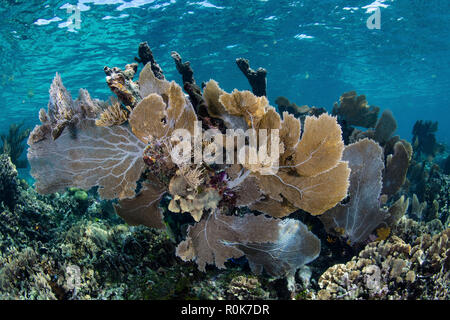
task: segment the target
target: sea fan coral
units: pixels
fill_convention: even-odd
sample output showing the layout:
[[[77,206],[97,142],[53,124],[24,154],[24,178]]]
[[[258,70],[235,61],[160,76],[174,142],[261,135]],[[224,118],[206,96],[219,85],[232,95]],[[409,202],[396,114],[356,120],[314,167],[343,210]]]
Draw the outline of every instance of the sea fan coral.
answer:
[[[262,190],[267,195],[267,199],[261,202],[276,200],[280,203],[287,201],[292,210],[280,211],[275,207],[276,211],[269,211],[272,206],[268,206],[263,212],[276,217],[283,217],[299,208],[315,215],[319,215],[338,204],[347,194],[349,171],[347,163],[341,160],[342,152],[344,145],[340,135],[340,128],[335,118],[325,114],[318,117],[306,117],[304,132],[300,141],[300,121],[284,113],[284,120],[280,124],[280,140],[283,144],[284,149],[280,156],[280,161],[277,173],[267,175],[255,174],[258,178]],[[280,118],[277,113],[272,113],[276,117]]]
[[[139,82],[132,81],[137,69],[137,64],[126,65],[125,70],[105,67],[107,83],[118,99],[113,105],[91,99],[87,91],[81,89],[79,98],[74,102],[57,74],[51,86],[48,112],[40,110],[41,125],[36,127],[30,135],[28,156],[38,192],[45,193],[59,191],[70,186],[86,189],[99,185],[99,195],[105,199],[118,199],[115,209],[118,215],[131,225],[143,225],[156,228],[165,228],[164,216],[160,207],[163,197],[171,199],[165,213],[177,215],[189,213],[197,223],[189,227],[186,240],[179,244],[177,254],[185,260],[194,260],[202,271],[208,263],[222,268],[228,259],[246,256],[254,272],[260,273],[263,269],[276,277],[293,275],[296,269],[316,258],[320,251],[320,241],[298,219],[279,220],[300,208],[316,216],[333,207],[346,197],[350,172],[347,162],[342,160],[344,145],[336,118],[326,114],[305,118],[303,131],[299,120],[285,112],[282,119],[264,95],[258,96],[249,91],[224,92],[214,80],[207,82],[203,95],[195,83],[189,63],[182,63],[180,55],[174,52],[173,56],[189,94],[189,99],[177,83],[167,81],[154,60],[150,49],[145,44],[140,47],[140,61],[148,61],[139,75]],[[233,142],[240,139],[236,132],[249,129],[254,131],[238,144],[217,144],[222,138]],[[271,218],[249,212],[240,216],[235,215],[242,206],[269,214]],[[182,155],[182,162],[175,156],[180,148],[190,143],[195,145]],[[259,162],[253,164],[248,152],[256,152]],[[187,136],[180,137],[178,128]],[[226,162],[221,158],[225,153],[228,157]],[[276,134],[268,138],[267,132]],[[206,121],[202,126],[198,120]],[[227,129],[237,130],[231,133]]]

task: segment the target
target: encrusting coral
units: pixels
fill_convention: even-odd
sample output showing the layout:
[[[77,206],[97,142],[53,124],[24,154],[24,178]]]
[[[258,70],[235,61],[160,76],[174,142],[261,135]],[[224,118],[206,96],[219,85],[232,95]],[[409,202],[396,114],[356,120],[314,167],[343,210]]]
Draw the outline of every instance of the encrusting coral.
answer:
[[[51,86],[49,110],[40,112],[41,125],[36,127],[30,135],[28,156],[38,191],[42,193],[56,192],[70,186],[85,189],[97,186],[102,199],[117,199],[116,212],[130,224],[161,228],[165,227],[159,203],[166,193],[170,198],[169,210],[175,213],[189,212],[198,224],[190,227],[187,239],[179,245],[177,252],[183,259],[196,261],[202,271],[207,263],[222,267],[227,259],[246,256],[255,272],[265,270],[275,276],[293,275],[296,269],[316,258],[320,250],[320,242],[300,221],[278,219],[300,208],[317,216],[339,203],[347,195],[349,169],[346,161],[340,161],[344,147],[340,127],[335,118],[325,114],[318,117],[307,117],[302,131],[299,120],[284,112],[282,119],[264,96],[259,97],[248,91],[223,92],[213,80],[207,84],[203,97],[193,96],[204,106],[206,113],[202,114],[184,94],[181,87],[174,82],[167,81],[144,44],[140,47],[140,55],[146,55],[149,61],[144,67],[137,82],[132,81],[137,69],[137,64],[128,64],[124,70],[105,67],[106,81],[119,100],[111,106],[92,98],[82,89],[79,98],[74,102],[57,74]],[[195,148],[183,158],[183,162],[173,160],[174,153],[183,141],[173,139],[173,134],[180,128],[195,136],[195,121],[208,118],[207,127],[211,128],[214,116],[221,118],[233,129],[254,129],[257,134],[264,130],[280,132],[279,142],[260,138],[258,148],[245,142],[241,149],[234,149],[236,156],[246,151],[259,151],[281,147],[280,161],[266,155],[261,164],[254,165],[246,161],[237,166],[220,162],[212,165],[204,160],[192,167],[189,162],[196,157]],[[275,218],[267,218],[249,213],[242,217],[230,216],[237,207],[253,206]],[[182,63],[179,54],[171,53],[182,75],[189,63]],[[204,142],[199,148],[202,153],[211,151],[212,144]],[[186,84],[195,85],[192,71],[189,77],[183,79]],[[226,133],[216,129],[216,133],[225,139]],[[283,213],[269,209],[283,206]]]

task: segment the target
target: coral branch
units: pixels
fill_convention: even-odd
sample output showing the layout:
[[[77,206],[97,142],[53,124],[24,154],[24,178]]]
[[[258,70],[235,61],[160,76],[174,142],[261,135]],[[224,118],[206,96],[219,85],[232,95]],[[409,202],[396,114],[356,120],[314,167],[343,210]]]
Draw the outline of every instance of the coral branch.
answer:
[[[230,258],[238,258],[246,254],[253,272],[260,274],[264,268],[272,276],[280,277],[292,274],[301,266],[312,261],[320,254],[320,240],[313,234],[299,221],[291,219],[282,220],[251,215],[247,215],[243,217],[227,216],[215,212],[194,226],[189,227],[187,240],[183,241],[177,248],[177,255],[186,261],[191,260],[196,262],[200,270],[204,271],[207,264],[214,264],[219,268],[225,268],[224,263]]]

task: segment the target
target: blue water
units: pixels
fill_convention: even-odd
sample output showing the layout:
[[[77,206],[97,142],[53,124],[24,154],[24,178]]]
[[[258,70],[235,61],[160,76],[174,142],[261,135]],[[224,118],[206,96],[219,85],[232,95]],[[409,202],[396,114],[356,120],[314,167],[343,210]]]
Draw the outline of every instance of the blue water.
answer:
[[[340,1],[228,0],[183,1],[135,0],[70,0],[60,1],[0,0],[0,57],[2,69],[0,81],[0,133],[6,132],[10,123],[24,121],[30,128],[38,122],[38,109],[47,107],[49,87],[55,72],[59,72],[65,84],[75,98],[80,87],[86,88],[95,98],[106,99],[112,95],[104,80],[103,65],[122,67],[134,60],[139,42],[148,41],[158,62],[168,78],[181,82],[170,55],[171,50],[177,50],[185,59],[190,60],[198,82],[215,78],[225,90],[230,91],[234,88],[249,89],[247,81],[233,62],[238,57],[249,58],[253,69],[262,66],[268,70],[268,96],[273,106],[275,98],[282,95],[297,103],[324,107],[330,111],[334,103],[343,92],[353,90],[366,95],[369,103],[392,110],[398,122],[398,134],[410,140],[413,123],[419,119],[439,121],[438,140],[450,144],[449,90],[450,84],[450,0],[436,0],[359,1],[351,0]],[[368,30],[365,22],[371,16],[370,8],[379,7],[381,14],[381,29]],[[67,25],[71,13],[67,12],[68,4],[77,5],[80,10],[81,23],[79,29]]]

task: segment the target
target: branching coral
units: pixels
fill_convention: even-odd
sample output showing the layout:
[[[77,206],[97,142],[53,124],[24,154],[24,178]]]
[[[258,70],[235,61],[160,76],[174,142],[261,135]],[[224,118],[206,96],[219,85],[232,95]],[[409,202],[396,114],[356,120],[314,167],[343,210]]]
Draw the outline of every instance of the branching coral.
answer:
[[[320,241],[301,222],[290,219],[282,220],[267,218],[262,215],[257,216],[249,215],[242,217],[220,215],[222,214],[215,212],[188,230],[188,238],[177,247],[177,255],[184,260],[193,260],[197,262],[199,269],[204,271],[206,264],[214,264],[220,268],[225,268],[224,263],[230,258],[237,258],[246,255],[254,272],[259,273],[264,269],[274,276],[282,276],[294,272],[298,267],[315,259],[320,251]]]
[[[310,107],[305,105],[303,106],[299,106],[295,103],[291,103],[287,98],[280,96],[274,101],[278,106],[278,110],[280,113],[287,112],[300,119],[303,125],[306,116],[318,116],[322,114],[328,112],[324,108]]]
[[[253,94],[259,97],[266,96],[266,88],[267,82],[266,77],[267,71],[263,68],[258,68],[256,71],[250,68],[249,61],[243,58],[236,59],[236,63],[240,70],[245,75],[248,80],[250,85],[251,85]]]

